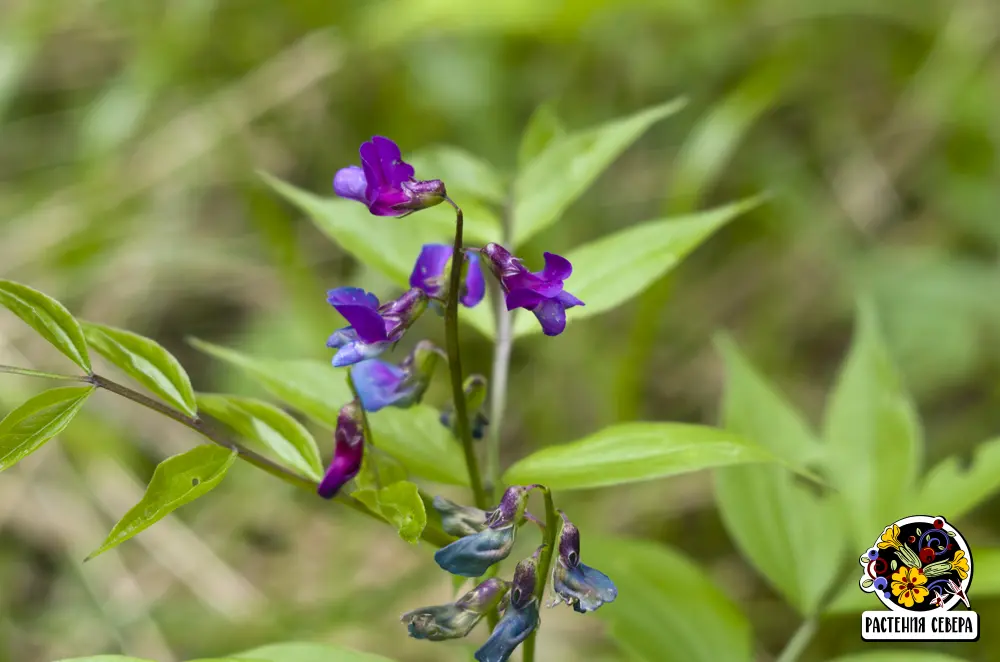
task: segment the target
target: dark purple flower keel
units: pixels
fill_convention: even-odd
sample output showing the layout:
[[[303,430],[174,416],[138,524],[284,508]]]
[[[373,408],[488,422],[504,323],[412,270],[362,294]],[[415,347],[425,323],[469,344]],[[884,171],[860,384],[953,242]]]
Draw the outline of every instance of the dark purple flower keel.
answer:
[[[502,579],[492,578],[481,583],[454,603],[417,609],[402,615],[401,622],[406,623],[410,637],[435,641],[465,637],[490,610],[500,607],[507,598],[510,584]]]
[[[363,435],[362,412],[360,405],[356,400],[341,407],[334,436],[335,446],[333,458],[317,490],[320,496],[327,499],[333,498],[344,485],[358,474],[362,464],[365,440]]]
[[[563,289],[564,282],[572,273],[572,266],[567,259],[552,253],[544,252],[545,266],[541,272],[531,272],[505,248],[495,243],[489,243],[481,250],[504,292],[507,311],[522,307],[531,311],[540,322],[544,335],[555,336],[563,332],[566,324],[566,309],[586,304],[582,301]]]
[[[567,518],[564,512],[560,511],[561,527],[557,543],[558,555],[553,572],[553,588],[557,596],[554,605],[564,601],[580,613],[586,613],[597,609],[604,604],[616,600],[617,590],[610,578],[599,571],[580,562],[580,532]]]
[[[375,136],[368,142],[363,143],[359,149],[362,166],[349,166],[337,172],[332,183],[337,196],[361,202],[367,206],[373,215],[384,216],[400,216],[439,204],[447,198],[444,183],[439,180],[415,180],[413,167],[403,161],[399,147],[393,141],[381,136]]]
[[[338,350],[332,361],[335,367],[344,367],[378,356],[401,338],[405,332],[427,308],[427,295],[419,289],[411,289],[395,300],[380,305],[376,296],[356,287],[341,287],[328,292],[327,300],[351,325],[335,331],[328,340],[327,346]]]
[[[533,593],[537,574],[535,558],[531,558],[520,561],[515,570],[511,585],[509,598],[510,602],[500,621],[487,641],[475,654],[476,662],[506,662],[515,650],[539,625],[538,603]]]

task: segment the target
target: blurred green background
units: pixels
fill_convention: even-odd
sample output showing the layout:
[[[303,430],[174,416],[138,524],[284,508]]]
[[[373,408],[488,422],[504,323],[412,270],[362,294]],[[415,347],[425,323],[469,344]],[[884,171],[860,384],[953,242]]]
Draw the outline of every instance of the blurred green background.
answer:
[[[260,169],[326,197],[334,171],[357,160],[357,146],[374,133],[391,136],[407,153],[438,142],[457,145],[513,172],[522,131],[535,108],[546,102],[571,129],[587,127],[682,95],[689,98],[684,110],[652,128],[554,226],[532,240],[526,256],[565,249],[636,222],[771,191],[771,201],[713,237],[667,280],[627,306],[573,325],[558,341],[533,335],[515,345],[503,451],[505,464],[543,445],[574,439],[620,419],[716,422],[723,373],[711,335],[729,329],[745,352],[814,422],[850,339],[856,295],[867,291],[877,304],[889,347],[924,418],[928,467],[947,455],[964,456],[1000,430],[1000,48],[1000,7],[992,0],[427,0],[359,2],[336,0],[0,0],[0,276],[20,280],[61,299],[78,316],[153,336],[179,357],[199,389],[258,392],[184,342],[190,335],[267,356],[329,358],[323,342],[339,320],[324,303],[325,289],[351,283],[376,291],[387,282],[357,264],[258,179]],[[105,393],[96,397],[63,437],[0,478],[0,661],[30,662],[118,650],[163,662],[225,654],[280,639],[332,641],[410,662],[467,659],[481,632],[459,645],[431,645],[406,638],[397,616],[409,608],[448,600],[452,586],[421,549],[405,545],[391,530],[293,491],[240,464],[216,492],[92,563],[80,562],[138,497],[157,460],[191,446],[193,434]],[[696,560],[753,621],[758,660],[773,660],[798,623],[796,616],[737,553],[713,504],[712,475],[702,474],[561,497],[583,530],[647,537],[673,545]],[[597,620],[560,610],[547,613],[539,644],[540,660],[625,660]],[[61,358],[10,314],[0,314],[0,363],[66,370]],[[822,660],[862,649],[856,614],[826,618],[802,660]],[[1000,544],[996,498],[958,523],[973,548]],[[493,350],[481,336],[465,331],[466,368],[488,373]],[[0,406],[6,411],[42,385],[7,376],[0,381]],[[971,661],[1000,658],[1000,644],[986,627],[982,640],[957,652]],[[1000,600],[974,597],[984,623],[1000,615]]]

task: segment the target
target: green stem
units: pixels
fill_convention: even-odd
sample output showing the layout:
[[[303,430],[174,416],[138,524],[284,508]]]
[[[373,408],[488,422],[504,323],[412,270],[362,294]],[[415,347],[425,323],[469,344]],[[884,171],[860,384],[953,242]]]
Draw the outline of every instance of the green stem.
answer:
[[[88,384],[89,380],[87,376],[77,376],[46,372],[12,366],[0,365],[0,373],[4,373],[42,378],[65,381],[83,382]]]
[[[785,647],[779,655],[775,662],[795,662],[808,646],[817,629],[817,623],[815,619],[811,617],[801,623],[799,627],[787,643]]]
[[[514,311],[506,311],[503,292],[497,281],[491,284],[491,293],[494,302],[497,333],[490,382],[490,415],[486,443],[486,472],[487,482],[492,491],[493,502],[499,500],[502,491],[500,454],[501,438],[501,425],[505,414],[508,376],[513,340],[513,329]],[[510,241],[510,226],[509,217],[505,213],[502,242],[506,246]]]
[[[241,459],[256,467],[265,471],[296,487],[315,495],[318,484],[279,465],[251,450],[225,437],[207,425],[202,419],[188,416],[182,412],[97,374],[79,380],[121,396],[166,416],[197,432],[210,441],[220,446],[236,451]],[[387,522],[384,518],[368,509],[365,505],[346,495],[339,495],[335,500],[352,509],[382,522]],[[453,539],[442,531],[426,527],[422,538],[431,544],[439,547],[449,544]]]
[[[463,265],[463,212],[452,200],[447,199],[456,211],[456,225],[445,314],[446,345],[454,405],[455,419],[455,433],[462,445],[475,503],[478,508],[485,510],[489,508],[489,500],[484,489],[472,438],[466,400],[463,387],[463,373],[461,363],[458,328],[458,305],[460,294]]]
[[[545,531],[545,538],[538,565],[538,571],[536,575],[535,597],[540,609],[543,605],[544,596],[548,577],[551,571],[551,563],[556,542],[558,527],[558,515],[556,511],[550,489],[541,486],[544,495],[546,516]],[[537,630],[529,636],[524,645],[523,662],[534,662],[535,654],[535,641],[537,634]]]

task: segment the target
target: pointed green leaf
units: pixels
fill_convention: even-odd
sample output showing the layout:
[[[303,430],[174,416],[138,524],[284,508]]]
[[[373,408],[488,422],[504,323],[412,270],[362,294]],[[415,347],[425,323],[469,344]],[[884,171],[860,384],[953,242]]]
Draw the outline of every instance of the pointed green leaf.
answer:
[[[517,198],[514,209],[515,246],[521,246],[534,235],[555,223],[563,213],[597,178],[613,161],[655,123],[680,110],[687,103],[682,98],[648,109],[625,118],[615,120],[595,128],[572,134],[551,143],[538,157],[534,159],[519,173],[514,187]]]
[[[965,658],[956,657],[942,653],[930,651],[909,650],[891,650],[861,653],[838,657],[830,662],[965,662]]]
[[[103,544],[85,559],[92,559],[100,554],[121,544],[154,524],[173,511],[207,493],[219,484],[237,457],[237,452],[218,446],[203,445],[164,460],[156,468],[143,497],[115,526]]]
[[[79,387],[64,387],[48,390],[32,398],[8,414],[0,423],[0,471],[7,469],[35,451],[43,444],[63,431],[73,419],[94,389],[91,385]]]
[[[824,435],[829,449],[831,481],[841,494],[846,506],[846,513],[852,525],[851,540],[858,549],[865,549],[888,523],[912,514],[913,504],[905,501],[912,493],[922,450],[921,429],[914,408],[882,341],[875,309],[864,301],[859,307],[853,342],[827,406]]]
[[[4,306],[20,318],[77,365],[87,372],[92,372],[86,342],[80,326],[71,314],[58,301],[25,285],[7,280],[0,280],[0,305]]]
[[[353,399],[342,373],[326,362],[310,360],[290,360],[286,361],[251,357],[238,351],[190,338],[190,343],[199,350],[240,369],[277,399],[330,429],[335,429],[337,422],[337,413],[342,405]]]
[[[142,659],[128,656],[118,655],[97,655],[95,656],[91,656],[76,658],[67,658],[56,661],[58,662],[153,662],[144,658]]]
[[[965,469],[961,468],[957,457],[948,457],[930,470],[923,479],[914,512],[940,514],[952,519],[959,518],[1000,491],[1000,437],[977,445],[970,466]]]
[[[351,495],[375,512],[380,514],[396,527],[400,537],[411,544],[418,544],[427,522],[427,514],[417,486],[413,482],[399,481],[380,489],[365,489],[353,491]]]
[[[193,417],[198,416],[194,393],[187,373],[178,361],[158,343],[150,339],[131,332],[107,326],[84,322],[83,329],[89,345],[106,359],[145,387],[188,415]]]
[[[719,229],[734,219],[761,204],[763,198],[759,196],[711,210],[681,217],[656,220],[629,227],[569,251],[565,256],[573,266],[573,275],[566,281],[565,289],[585,302],[585,306],[571,309],[566,315],[570,322],[608,311],[626,302],[673,269],[690,253]],[[515,335],[520,336],[542,331],[534,315],[520,314],[515,324]]]
[[[842,536],[830,532],[837,520],[834,502],[820,499],[796,483],[792,474],[778,466],[756,465],[724,468],[717,471],[715,486],[720,513],[727,530],[745,557],[803,614],[812,615],[821,607],[820,602],[837,571]],[[726,365],[726,385],[723,403],[722,422],[725,428],[759,444],[777,456],[801,463],[814,459],[821,451],[819,443],[799,413],[751,366],[730,341],[722,339],[718,343]],[[817,546],[817,539],[827,541]]]
[[[359,652],[345,647],[328,644],[290,642],[264,646],[240,653],[233,656],[243,660],[259,660],[267,662],[393,662],[388,658],[368,653]]]
[[[263,179],[277,192],[308,215],[320,230],[360,262],[376,270],[400,286],[407,287],[410,273],[423,245],[429,243],[451,243],[454,237],[455,213],[446,203],[417,213],[411,218],[404,219],[371,215],[364,205],[354,201],[320,197],[267,175],[262,175]],[[492,212],[471,200],[463,200],[465,243],[490,241],[499,237],[499,223]]]
[[[406,409],[386,408],[369,416],[374,444],[403,463],[408,470],[421,477],[438,482],[457,485],[468,485],[468,476],[461,447],[445,426],[440,423],[438,410],[426,405],[420,404]]]
[[[555,110],[554,106],[550,101],[538,106],[530,118],[523,134],[518,152],[518,167],[523,169],[537,157],[552,143],[562,139],[566,133],[565,129]]]
[[[465,150],[449,145],[437,145],[419,150],[407,159],[415,169],[418,178],[422,180],[439,179],[443,181],[451,198],[464,205],[468,197],[472,197],[498,204],[503,202],[505,194],[502,178],[490,164]]]
[[[269,451],[281,463],[317,481],[322,477],[323,470],[317,445],[312,435],[295,419],[280,409],[270,404],[256,399],[220,394],[197,394],[198,405],[202,411],[234,429],[237,433]]]
[[[749,662],[753,660],[752,633],[748,620],[738,607],[702,570],[677,551],[653,542],[589,536],[583,541],[581,561],[607,574],[615,583],[620,597],[612,604],[604,606],[595,613],[609,623],[611,634],[630,659],[657,662],[672,660],[688,662]]]
[[[336,429],[338,408],[353,399],[342,369],[336,369],[324,362],[307,360],[283,361],[253,358],[236,351],[196,340],[190,340],[198,349],[239,368],[277,399],[330,429]],[[408,409],[388,408],[369,416],[375,445],[400,461],[413,473],[427,479],[450,484],[467,485],[468,481],[461,449],[438,419],[437,411],[425,405],[417,405]]]
[[[503,480],[508,484],[542,483],[552,489],[583,489],[648,480],[710,468],[741,464],[777,461],[772,454],[733,433],[706,426],[678,423],[656,423],[644,422],[613,425],[579,441],[545,448],[520,460],[507,470]]]

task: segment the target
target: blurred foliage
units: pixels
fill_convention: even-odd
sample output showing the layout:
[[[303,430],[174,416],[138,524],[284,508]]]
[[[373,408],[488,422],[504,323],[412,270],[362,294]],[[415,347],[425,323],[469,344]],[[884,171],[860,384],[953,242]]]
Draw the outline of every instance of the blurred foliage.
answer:
[[[976,445],[1000,431],[1000,273],[999,262],[1000,149],[1000,9],[991,0],[651,0],[339,1],[111,0],[8,0],[0,7],[0,274],[49,292],[82,318],[154,337],[183,362],[197,391],[263,395],[253,384],[192,349],[185,339],[195,337],[277,359],[327,359],[323,341],[339,321],[322,299],[326,288],[363,282],[368,290],[391,287],[388,277],[358,265],[259,180],[261,170],[326,198],[335,169],[355,161],[357,144],[374,133],[392,136],[408,152],[443,143],[456,146],[512,175],[522,153],[522,131],[540,104],[552,110],[531,140],[591,127],[683,95],[689,104],[649,130],[564,213],[564,220],[527,239],[523,255],[573,248],[661,214],[707,209],[768,190],[768,203],[724,229],[634,303],[572,325],[557,341],[532,335],[515,344],[503,454],[504,466],[540,447],[579,438],[622,419],[716,423],[723,369],[710,341],[713,331],[728,328],[752,363],[816,424],[851,336],[856,296],[867,293],[884,324],[885,344],[924,422],[922,472],[949,456],[968,462]],[[141,496],[157,462],[191,447],[194,434],[100,393],[63,436],[0,477],[0,661],[34,662],[116,650],[161,662],[226,655],[278,640],[326,640],[404,661],[466,659],[472,642],[435,647],[406,639],[397,618],[407,606],[451,599],[451,584],[391,530],[298,494],[239,463],[207,498],[84,566],[82,560]],[[582,529],[664,542],[686,555],[720,588],[711,618],[750,619],[756,658],[771,661],[797,626],[793,612],[727,536],[708,473],[559,497]],[[552,611],[539,642],[539,658],[611,660],[656,649],[652,638],[621,653],[591,620]],[[10,314],[0,315],[0,362],[65,372],[72,368]],[[801,660],[827,660],[862,652],[855,611],[825,618]],[[956,519],[973,549],[1000,546],[995,498]],[[466,369],[488,373],[492,349],[485,338],[466,333]],[[41,385],[6,376],[0,383],[3,410],[12,410]],[[959,652],[967,660],[995,660],[999,647],[988,638]],[[612,630],[650,630],[629,621],[624,592],[610,617]],[[1000,616],[997,598],[977,599],[970,594],[984,624]],[[634,550],[655,567],[665,550],[643,541]],[[671,589],[697,591],[708,580],[698,575]],[[739,639],[713,642],[721,651],[748,647]]]

